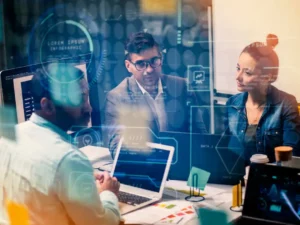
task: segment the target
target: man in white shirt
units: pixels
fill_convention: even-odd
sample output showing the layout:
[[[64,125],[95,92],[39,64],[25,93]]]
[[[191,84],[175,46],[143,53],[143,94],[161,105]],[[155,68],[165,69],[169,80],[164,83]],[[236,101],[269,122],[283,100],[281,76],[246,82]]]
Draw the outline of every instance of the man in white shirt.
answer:
[[[30,219],[30,224],[47,225],[67,225],[72,224],[81,225],[118,224],[120,219],[117,195],[119,188],[119,183],[116,178],[110,177],[108,173],[100,174],[94,174],[93,169],[86,156],[75,147],[71,145],[71,141],[66,132],[73,125],[87,125],[90,119],[91,108],[88,99],[88,85],[81,71],[70,65],[60,65],[51,73],[45,74],[45,70],[37,71],[32,80],[32,91],[36,110],[29,120],[16,126],[16,143],[4,138],[0,139],[0,224],[9,224],[5,202],[10,201],[23,205],[28,208]]]
[[[109,148],[113,151],[116,147],[124,128],[135,127],[145,127],[155,134],[166,131],[189,132],[190,124],[189,105],[198,105],[194,94],[188,92],[186,80],[180,77],[166,75],[162,74],[162,66],[163,58],[158,44],[154,39],[151,34],[144,32],[139,32],[133,34],[127,41],[125,46],[126,54],[125,66],[132,76],[126,78],[115,88],[107,94],[105,113],[105,124],[109,126],[108,133],[108,141]],[[206,129],[201,116],[197,115],[197,119],[192,119],[193,122],[197,121],[196,127],[198,128],[198,133],[206,133]]]

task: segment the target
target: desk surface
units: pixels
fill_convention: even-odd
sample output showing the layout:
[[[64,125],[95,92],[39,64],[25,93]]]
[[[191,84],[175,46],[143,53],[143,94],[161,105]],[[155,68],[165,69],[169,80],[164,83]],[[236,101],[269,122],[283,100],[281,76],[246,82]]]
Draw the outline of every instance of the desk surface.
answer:
[[[228,221],[232,221],[241,215],[242,213],[230,211],[230,207],[232,203],[232,186],[227,185],[208,184],[204,191],[205,197],[204,204],[207,204],[225,212],[227,215]],[[94,147],[88,147],[81,150],[88,156],[94,168],[98,168],[101,163],[101,165],[107,161],[107,156],[111,157],[108,149],[102,148],[98,148],[103,151],[95,151]],[[175,190],[165,189],[163,197],[161,201],[171,201],[176,200],[186,202],[185,198],[187,195]],[[188,221],[184,224],[190,225],[199,224],[198,219],[196,218]],[[144,209],[148,209],[146,207],[135,212],[139,212],[139,215],[142,215]],[[177,181],[183,183],[181,184],[186,184],[186,181]],[[143,223],[147,223],[147,221],[140,221]],[[124,217],[129,217],[131,213]],[[220,189],[217,192],[216,189]],[[111,158],[108,159],[111,160]],[[192,203],[189,204],[192,205]],[[126,225],[126,220],[125,223]],[[182,224],[184,223],[179,223]]]
[[[226,185],[208,184],[206,189],[204,190],[205,194],[205,199],[203,203],[216,208],[223,211],[227,214],[228,222],[233,220],[240,216],[242,214],[238,212],[234,212],[230,210],[230,207],[232,203],[232,186]],[[184,199],[187,195],[177,191],[168,189],[165,189],[163,197],[161,201],[164,202],[172,201],[176,200],[185,202],[186,204],[186,200]],[[183,224],[190,225],[198,225],[199,223],[198,219],[194,218],[187,221]],[[144,215],[143,210],[146,214],[147,207],[137,211],[139,216],[140,215]],[[217,189],[221,189],[221,192],[219,191],[215,193],[209,193],[209,190],[214,188]],[[149,222],[147,221],[143,221],[142,219],[141,224],[149,224]],[[130,218],[130,212],[129,214],[124,216],[124,219]],[[136,212],[134,215],[137,216]],[[178,224],[182,224],[184,223],[180,223]],[[192,205],[192,203],[189,204]],[[126,225],[126,220],[125,223]],[[159,223],[154,223],[157,224]]]

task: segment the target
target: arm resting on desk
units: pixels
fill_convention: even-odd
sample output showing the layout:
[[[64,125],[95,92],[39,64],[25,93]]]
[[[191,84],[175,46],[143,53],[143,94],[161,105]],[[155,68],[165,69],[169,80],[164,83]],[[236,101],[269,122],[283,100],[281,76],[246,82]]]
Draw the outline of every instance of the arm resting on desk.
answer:
[[[87,158],[79,152],[71,152],[64,158],[60,165],[56,175],[56,180],[55,191],[67,212],[69,217],[75,225],[96,224],[119,224],[120,216],[117,197],[111,191],[105,191],[101,193],[99,197],[92,168]]]

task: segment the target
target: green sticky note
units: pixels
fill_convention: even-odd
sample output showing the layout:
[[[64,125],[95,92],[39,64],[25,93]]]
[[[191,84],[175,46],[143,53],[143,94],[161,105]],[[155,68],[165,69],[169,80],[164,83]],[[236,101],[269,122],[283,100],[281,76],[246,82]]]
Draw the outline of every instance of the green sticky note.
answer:
[[[167,209],[171,209],[175,207],[177,205],[171,204],[166,207]]]
[[[213,210],[205,208],[200,208],[198,212],[198,213],[200,220],[200,224],[203,225],[209,225],[213,224],[224,225],[228,225],[228,221],[226,213],[222,211],[218,210]]]
[[[210,173],[204,170],[200,169],[196,167],[192,167],[187,183],[187,185],[191,187],[198,188],[203,191],[207,183],[210,176]]]
[[[17,118],[16,111],[14,108],[6,106],[7,107],[0,107],[0,137],[2,136],[9,139],[14,140],[16,139],[15,132],[15,126],[17,123]]]

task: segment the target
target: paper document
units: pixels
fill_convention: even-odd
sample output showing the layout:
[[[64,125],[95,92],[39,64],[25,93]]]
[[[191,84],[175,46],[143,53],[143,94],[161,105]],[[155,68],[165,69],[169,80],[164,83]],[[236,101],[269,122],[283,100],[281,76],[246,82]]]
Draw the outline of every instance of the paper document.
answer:
[[[183,207],[179,210],[178,210],[173,213],[172,213],[158,221],[156,224],[184,224],[188,221],[194,218],[198,217],[197,212],[196,212],[194,207],[190,205],[189,206]]]
[[[112,158],[109,149],[107,148],[95,146],[88,145],[90,146],[87,146],[80,148],[80,152],[81,150],[87,157],[91,162],[93,164],[100,161],[112,161]]]
[[[212,200],[213,199],[215,203],[223,203],[232,202],[232,193],[221,193],[221,194],[214,196],[212,196]]]
[[[189,216],[190,219],[191,215],[192,215],[196,216],[195,212],[192,208],[190,202],[177,200],[172,200],[174,201],[165,201],[146,207],[125,215],[123,217],[125,221],[125,224],[154,224],[159,223],[160,225],[162,218],[166,221],[173,218],[174,222],[179,220],[177,217],[175,221],[175,219],[176,215],[172,214],[176,213],[185,208],[188,213],[182,214],[181,218],[184,214],[185,215]]]
[[[166,182],[165,187],[172,190],[176,190],[178,191],[187,194],[188,196],[190,192],[190,188],[187,184],[186,181],[172,180],[170,180]],[[220,188],[210,186],[212,185],[207,185],[204,190],[205,191],[201,191],[201,194],[205,195],[206,197],[209,196],[214,196],[224,192],[226,191]]]
[[[104,171],[111,172],[112,170],[113,164],[113,160],[102,161],[101,159],[101,161],[94,163],[93,162],[93,167],[96,168],[100,169],[98,170],[100,171]]]

